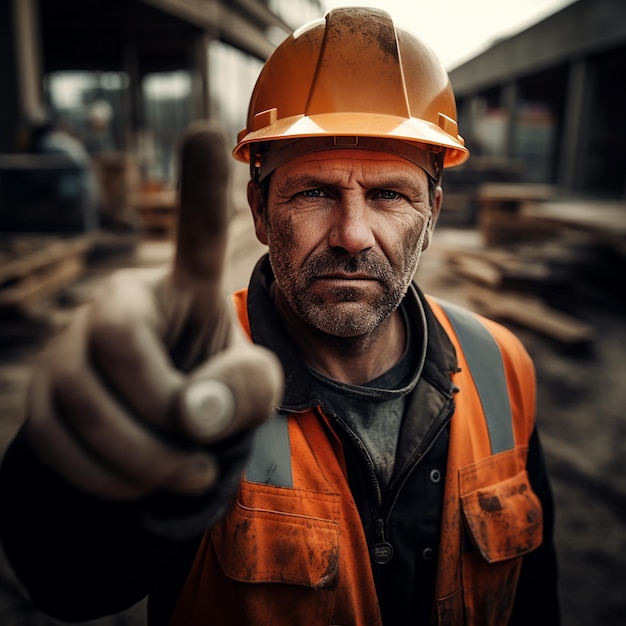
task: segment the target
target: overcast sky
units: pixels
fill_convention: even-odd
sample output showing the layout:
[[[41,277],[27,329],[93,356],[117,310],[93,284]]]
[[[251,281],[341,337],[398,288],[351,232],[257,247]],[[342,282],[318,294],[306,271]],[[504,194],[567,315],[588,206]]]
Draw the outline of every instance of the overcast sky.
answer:
[[[340,6],[366,6],[382,8],[389,12],[396,22],[412,32],[430,46],[449,70],[482,51],[498,38],[511,35],[522,30],[574,2],[576,0],[321,0],[325,9]]]

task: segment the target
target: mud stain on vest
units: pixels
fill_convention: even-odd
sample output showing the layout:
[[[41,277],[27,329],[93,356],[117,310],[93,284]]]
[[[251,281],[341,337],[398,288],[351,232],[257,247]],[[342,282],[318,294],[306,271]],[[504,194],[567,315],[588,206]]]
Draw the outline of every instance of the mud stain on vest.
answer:
[[[247,534],[251,523],[250,519],[244,518],[235,525],[234,529],[233,538],[235,542],[238,541],[239,534],[241,534],[245,537]]]
[[[494,512],[502,510],[503,508],[499,498],[495,496],[483,494],[479,494],[479,504],[481,509],[486,512]]]
[[[320,578],[318,588],[335,588],[338,582],[339,576],[339,547],[337,546],[323,553],[322,557],[327,566],[325,571]]]

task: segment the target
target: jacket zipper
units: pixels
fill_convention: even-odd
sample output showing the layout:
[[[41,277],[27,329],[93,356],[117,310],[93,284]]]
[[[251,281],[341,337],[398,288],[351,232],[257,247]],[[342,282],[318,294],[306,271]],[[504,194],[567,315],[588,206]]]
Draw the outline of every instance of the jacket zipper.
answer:
[[[385,510],[389,513],[398,497],[402,487],[414,469],[425,455],[428,453],[444,429],[450,421],[454,411],[454,406],[449,406],[447,411],[441,419],[441,422],[435,427],[431,427],[427,434],[409,460],[408,464],[408,469],[396,477],[391,483],[389,487],[389,493],[394,494],[385,507]]]
[[[374,463],[367,449],[360,439],[348,425],[334,412],[331,417],[338,423],[358,450],[365,462],[370,481],[375,493],[378,513],[374,521],[374,526],[376,534],[376,539],[370,546],[371,555],[374,562],[384,564],[390,561],[393,556],[394,550],[393,545],[386,540],[385,533],[385,526],[404,485],[423,457],[428,453],[443,430],[449,422],[454,411],[454,406],[449,406],[438,425],[430,429],[426,437],[420,444],[408,462],[408,468],[391,483],[388,493],[392,496],[383,504],[382,492],[376,471]]]
[[[376,497],[377,505],[379,509],[382,505],[382,492],[376,471],[374,463],[367,449],[360,439],[348,425],[334,412],[331,417],[338,423],[350,438],[352,442],[359,451],[365,461],[372,487],[373,486]]]
[[[373,461],[369,453],[359,438],[337,414],[333,414],[333,418],[340,424],[360,452],[366,464],[371,483],[374,488],[379,515],[375,520],[375,526],[378,544],[390,546],[381,550],[384,554],[391,552],[384,562],[388,561],[391,557],[393,549],[386,540],[384,530],[386,521],[391,513],[404,485],[423,457],[428,453],[443,430],[449,422],[454,411],[450,406],[438,426],[430,429],[426,439],[422,441],[408,463],[408,469],[394,479],[388,488],[391,496],[383,507],[382,492]]]

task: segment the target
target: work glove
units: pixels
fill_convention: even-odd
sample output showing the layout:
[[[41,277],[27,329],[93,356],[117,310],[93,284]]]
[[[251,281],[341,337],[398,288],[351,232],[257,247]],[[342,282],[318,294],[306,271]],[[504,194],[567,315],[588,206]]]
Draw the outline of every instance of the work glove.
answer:
[[[78,489],[100,497],[121,500],[140,498],[162,490],[176,494],[202,494],[216,487],[221,477],[215,451],[226,441],[240,439],[264,421],[281,399],[283,381],[281,365],[272,353],[251,343],[239,326],[228,294],[222,290],[228,224],[229,156],[223,131],[207,123],[192,124],[182,139],[180,151],[179,218],[175,255],[170,268],[157,269],[128,269],[114,273],[92,301],[79,309],[64,331],[49,344],[36,364],[28,395],[27,418],[23,432],[40,461]]]

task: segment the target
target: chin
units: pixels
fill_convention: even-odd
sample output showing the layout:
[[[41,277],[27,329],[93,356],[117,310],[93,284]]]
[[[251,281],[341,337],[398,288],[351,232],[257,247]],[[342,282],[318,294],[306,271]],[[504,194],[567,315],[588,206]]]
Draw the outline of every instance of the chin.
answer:
[[[309,323],[322,332],[338,337],[359,337],[370,333],[377,328],[385,316],[381,317],[380,313],[358,303],[350,302],[324,309],[313,315],[309,315]]]

